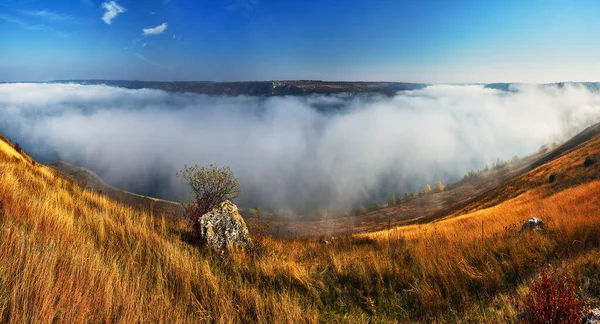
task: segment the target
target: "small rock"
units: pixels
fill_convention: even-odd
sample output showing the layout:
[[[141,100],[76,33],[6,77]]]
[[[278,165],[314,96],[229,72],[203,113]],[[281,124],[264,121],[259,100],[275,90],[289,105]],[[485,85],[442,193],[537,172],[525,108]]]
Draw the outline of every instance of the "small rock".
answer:
[[[592,165],[595,161],[593,157],[591,156],[587,156],[584,162],[584,167],[586,167],[586,168]]]
[[[588,324],[600,324],[600,308],[596,308],[589,310],[584,318],[584,319],[583,323]]]
[[[544,222],[541,218],[535,217],[533,217],[526,221],[522,226],[520,230],[520,232],[529,231],[538,231],[543,229],[547,227],[546,226]]]
[[[556,179],[556,177],[554,173],[550,175],[548,181],[549,183],[553,183]]]
[[[326,245],[330,243],[330,242],[324,239],[321,239],[320,242],[321,243]]]
[[[239,249],[243,250],[248,247],[252,247],[252,244],[248,230],[244,220],[239,213],[236,205],[227,199],[217,207],[202,216],[200,220],[200,238],[208,247],[220,252],[226,252],[235,249]]]

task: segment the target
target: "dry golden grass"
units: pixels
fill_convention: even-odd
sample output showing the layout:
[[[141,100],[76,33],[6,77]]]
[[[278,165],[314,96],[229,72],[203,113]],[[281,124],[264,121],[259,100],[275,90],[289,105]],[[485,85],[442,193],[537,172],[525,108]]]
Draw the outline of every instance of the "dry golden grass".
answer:
[[[224,322],[245,322],[252,313],[256,320],[265,322],[276,318],[286,322],[315,321],[316,311],[302,309],[292,294],[280,296],[272,292],[266,293],[257,285],[248,285],[240,277],[230,280],[222,261],[215,255],[202,256],[197,250],[181,241],[164,219],[156,218],[126,206],[115,203],[105,196],[81,188],[74,183],[55,175],[52,169],[39,164],[34,165],[0,140],[0,278],[0,322],[17,323],[41,323],[133,322],[170,323],[207,321]]]
[[[541,268],[553,264],[578,276],[583,297],[594,302],[600,297],[600,221],[600,180],[591,180],[557,191],[548,185],[540,185],[497,205],[429,224],[408,226],[370,234],[338,237],[326,246],[315,240],[268,240],[266,255],[239,253],[224,257],[191,246],[180,239],[178,226],[166,220],[115,202],[107,197],[81,188],[76,184],[57,175],[54,170],[39,164],[33,165],[29,157],[15,153],[11,146],[0,140],[0,322],[15,323],[41,322],[45,323],[130,322],[161,323],[211,322],[222,323],[408,322],[513,322],[518,320],[520,298],[526,290],[525,285]],[[550,228],[545,232],[520,234],[513,225],[533,216],[542,217]]]
[[[398,235],[408,239],[423,239],[430,236],[439,239],[451,241],[467,242],[488,241],[506,233],[513,226],[521,225],[527,219],[533,217],[541,217],[551,228],[567,232],[577,227],[590,225],[600,220],[600,200],[597,195],[600,191],[600,181],[595,181],[565,190],[547,197],[542,190],[531,190],[519,196],[492,207],[430,223],[404,226],[395,229],[359,235],[359,236],[377,239],[387,239],[389,235]]]

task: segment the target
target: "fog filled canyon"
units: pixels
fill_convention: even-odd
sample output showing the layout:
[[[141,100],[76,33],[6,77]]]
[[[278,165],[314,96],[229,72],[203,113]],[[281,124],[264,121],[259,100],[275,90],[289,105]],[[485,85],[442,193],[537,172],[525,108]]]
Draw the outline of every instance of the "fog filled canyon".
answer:
[[[262,206],[271,209],[289,209],[301,214],[318,207],[350,209],[351,204],[379,199],[383,201],[388,194],[422,190],[425,184],[455,181],[472,169],[480,169],[500,158],[506,160],[534,152],[542,145],[566,139],[600,119],[600,94],[580,85],[551,86],[514,85],[507,91],[492,89],[479,85],[436,85],[417,90],[401,91],[393,96],[347,94],[273,97],[219,96],[169,92],[145,89],[128,89],[99,85],[24,83],[0,84],[0,130],[41,161],[48,163],[59,159],[88,168],[116,187],[139,193],[175,200],[187,200],[188,190],[174,174],[188,164],[230,166],[240,180],[244,195],[236,201],[241,206]]]

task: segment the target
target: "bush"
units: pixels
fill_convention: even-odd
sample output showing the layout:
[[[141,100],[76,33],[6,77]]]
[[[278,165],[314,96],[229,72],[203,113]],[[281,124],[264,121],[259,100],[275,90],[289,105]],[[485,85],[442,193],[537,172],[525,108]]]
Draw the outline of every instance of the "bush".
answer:
[[[497,161],[492,164],[492,168],[495,170],[500,169],[508,165],[508,162],[506,161],[504,161],[499,158],[497,158]]]
[[[358,216],[363,215],[367,213],[367,209],[363,206],[365,205],[355,205],[352,209],[351,214],[354,216]]]
[[[397,205],[397,200],[396,196],[392,193],[392,195],[391,193],[388,199],[388,203],[389,207],[392,207]]]
[[[382,209],[383,206],[381,205],[379,201],[375,200],[377,201],[374,201],[372,207],[370,209],[375,211],[378,210]]]
[[[184,204],[186,212],[186,217],[191,223],[193,233],[197,234],[199,230],[199,221],[202,216],[226,200],[231,200],[242,195],[239,181],[234,175],[233,171],[228,167],[221,167],[211,164],[210,166],[198,168],[198,165],[189,167],[186,165],[183,170],[176,174],[177,176],[183,178],[183,182],[190,186],[192,201]]]
[[[464,176],[464,178],[468,178],[476,176],[479,173],[476,170],[472,169],[469,171],[468,171],[467,175]]]
[[[568,276],[564,274],[557,274],[555,271],[549,272],[542,270],[539,279],[531,284],[529,293],[526,297],[525,314],[525,322],[534,324],[551,323],[578,323],[581,321],[583,306],[582,302],[576,298],[574,278]]]
[[[15,143],[14,145],[14,149],[19,153],[22,153],[22,149],[19,143]]]

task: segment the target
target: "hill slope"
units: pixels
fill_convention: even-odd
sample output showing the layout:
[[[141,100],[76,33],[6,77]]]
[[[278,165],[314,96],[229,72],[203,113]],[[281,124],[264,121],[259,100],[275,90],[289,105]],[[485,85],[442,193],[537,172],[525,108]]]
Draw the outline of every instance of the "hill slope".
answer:
[[[376,231],[395,226],[428,222],[451,215],[460,215],[483,208],[494,206],[547,183],[551,174],[555,176],[555,182],[545,187],[549,192],[557,192],[581,184],[600,179],[600,157],[596,157],[597,163],[588,169],[583,165],[587,156],[593,156],[600,153],[600,124],[596,124],[554,149],[541,151],[509,163],[505,166],[497,169],[492,169],[464,179],[447,187],[444,191],[427,194],[401,203],[397,206],[380,209],[360,216],[352,216],[328,220],[290,221],[277,221],[275,224],[283,235],[294,236],[326,236]]]
[[[184,207],[179,203],[137,194],[113,187],[105,182],[97,175],[90,170],[82,167],[76,167],[64,161],[57,161],[48,165],[59,172],[61,176],[69,178],[76,182],[81,186],[104,194],[108,196],[112,199],[121,203],[148,211],[153,214],[164,216],[175,222],[181,221],[181,217],[184,213]]]
[[[269,312],[268,316],[291,320],[308,316],[292,304],[280,305],[274,294],[263,296],[241,284],[242,276],[235,280],[230,280],[219,266],[219,256],[203,257],[192,247],[182,242],[177,234],[178,228],[164,218],[156,218],[145,212],[117,202],[93,190],[86,190],[48,166],[35,163],[24,152],[18,152],[8,140],[0,138],[0,322],[13,323],[113,322],[194,323],[211,319],[241,322],[246,308],[258,307],[254,299],[265,299],[258,304]]]

